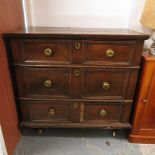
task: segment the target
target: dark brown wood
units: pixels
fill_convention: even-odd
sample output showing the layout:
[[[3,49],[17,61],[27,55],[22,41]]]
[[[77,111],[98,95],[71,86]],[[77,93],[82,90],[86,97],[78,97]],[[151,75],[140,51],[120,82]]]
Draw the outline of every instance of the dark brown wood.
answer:
[[[31,101],[27,102],[21,102],[21,106],[23,121],[28,119],[31,122],[43,122],[41,123],[48,122],[53,122],[51,123],[58,122],[69,122],[70,120],[70,116],[71,104],[67,102],[53,101],[54,102],[44,101]],[[50,109],[53,109],[54,114],[52,115],[53,116],[49,115]]]
[[[70,86],[71,72],[69,68],[41,68],[35,67],[31,68],[27,67],[23,68],[20,67],[16,68],[16,76],[19,94],[20,97],[42,98],[69,98],[70,96]],[[46,80],[50,80],[51,81],[51,85],[50,87],[46,87],[45,84]]]
[[[127,123],[129,122],[130,110],[130,103],[121,103],[109,102],[111,103],[105,102],[84,102],[66,101],[54,100],[52,101],[21,101],[22,122],[28,121],[36,123],[41,123],[52,122],[52,124],[57,124],[58,122],[62,123],[75,122],[79,123],[78,122],[86,124],[88,123],[103,124],[118,122],[122,123],[122,125]],[[107,112],[107,116],[100,116],[100,112],[101,110],[105,110]],[[54,116],[49,116],[49,111],[51,108],[54,109]],[[122,118],[122,114],[123,116],[123,121]],[[75,108],[75,104],[77,105]]]
[[[132,99],[133,97],[133,93],[135,89],[135,83],[137,80],[137,76],[138,70],[122,69],[112,69],[90,68],[86,68],[82,69],[83,73],[82,78],[82,91],[81,89],[82,96],[83,98],[92,99]],[[110,84],[110,88],[106,90],[106,89],[103,88],[103,84],[104,82],[108,82]],[[133,79],[133,81],[130,81],[130,79]],[[129,90],[129,88],[130,84],[131,86]]]
[[[58,40],[60,41],[54,40],[43,40],[39,39],[29,40],[21,40],[15,39],[17,40],[12,40],[11,43],[12,48],[14,51],[14,61],[15,63],[36,64],[70,64],[71,58],[71,41],[63,40]],[[52,52],[51,56],[47,56],[44,54],[44,50],[48,48],[49,48],[53,51]]]
[[[27,122],[22,122],[21,125],[21,127],[39,128],[95,128],[110,129],[131,129],[131,124],[127,123],[114,122],[104,123],[96,123],[98,124],[94,123],[59,123],[61,122],[55,123],[50,123],[46,122],[42,123],[41,121],[41,123],[37,123],[26,121]]]
[[[120,117],[121,111],[122,110],[121,105],[115,104],[111,105],[113,104],[107,104],[109,105],[104,104],[104,105],[100,103],[101,104],[95,104],[87,103],[86,105],[85,103],[84,110],[84,122],[89,122],[102,123],[116,121],[120,121]],[[100,113],[103,109],[107,114],[105,116],[101,116]]]
[[[51,38],[60,39],[58,38],[65,39],[86,39],[87,41],[88,37],[90,40],[113,40],[118,41],[123,40],[144,40],[149,38],[151,36],[141,33],[126,29],[108,29],[90,28],[75,28],[49,27],[29,27],[31,28],[24,29],[20,29],[16,31],[14,31],[10,32],[4,35],[9,37],[26,38],[38,38],[42,37],[47,38],[53,39]]]
[[[8,154],[8,155],[12,155],[18,142],[20,138],[20,132],[18,126],[18,121],[15,104],[11,81],[10,76],[10,74],[8,70],[8,65],[6,52],[3,40],[1,35],[6,32],[15,30],[24,27],[24,23],[22,5],[22,1],[20,0],[1,0],[0,3],[0,122],[2,129],[7,150]]]
[[[89,127],[112,128],[130,128],[131,126],[129,120],[131,108],[139,70],[142,50],[144,41],[148,36],[146,35],[126,30],[122,30],[118,31],[112,30],[80,29],[50,28],[47,34],[47,29],[30,28],[25,34],[23,30],[16,32],[8,33],[4,35],[7,38],[11,52],[14,57],[10,56],[13,61],[14,73],[13,73],[16,77],[16,84],[17,90],[16,94],[19,99],[19,105],[22,116],[20,125],[34,128],[41,127]],[[53,54],[48,57],[44,55],[44,49],[49,48],[53,50]],[[111,48],[115,53],[113,57],[106,57],[106,51]],[[51,107],[55,112],[55,116],[49,118],[48,113]],[[43,83],[47,80],[51,80],[51,87],[45,87]],[[110,88],[106,90],[103,87],[104,82],[108,82],[110,84]],[[101,111],[107,115],[105,116],[100,116]]]
[[[139,56],[136,56],[140,53],[134,52],[138,50],[138,42],[132,41],[83,41],[85,42],[77,41],[66,40],[40,39],[24,39],[18,40],[20,39],[15,39],[11,41],[11,46],[14,52],[13,57],[14,55],[14,62],[18,64],[22,63],[27,65],[30,64],[30,65],[34,64],[39,65],[43,64],[47,65],[54,64],[54,65],[59,64],[81,64],[81,63],[85,65],[98,65],[103,66],[101,65],[116,66],[114,65],[121,66],[125,66],[138,65],[140,60],[138,60]],[[114,56],[112,57],[107,57],[105,52],[109,49],[113,49],[114,51]],[[49,48],[53,51],[52,52],[51,56],[45,56],[44,54],[44,50],[48,48]],[[74,46],[77,43],[81,44],[80,45],[80,49],[76,50]]]
[[[154,143],[155,145],[155,124],[154,120],[155,116],[155,93],[154,95],[155,89],[155,56],[150,55],[149,52],[143,54],[143,61],[142,72],[140,77],[139,88],[137,95],[136,106],[134,117],[133,126],[132,131],[129,137],[129,141],[135,143]]]
[[[132,59],[134,59],[137,58],[132,56],[134,52],[135,48],[135,43],[137,42],[131,41],[133,42],[127,41],[108,41],[110,42],[102,41],[85,41],[83,47],[84,45],[83,56],[83,62],[84,64],[93,65],[120,65],[124,66],[127,65],[131,65],[133,61]],[[114,56],[112,57],[108,57],[106,56],[106,52],[108,49],[112,49],[114,52]],[[136,65],[135,63],[134,65]]]

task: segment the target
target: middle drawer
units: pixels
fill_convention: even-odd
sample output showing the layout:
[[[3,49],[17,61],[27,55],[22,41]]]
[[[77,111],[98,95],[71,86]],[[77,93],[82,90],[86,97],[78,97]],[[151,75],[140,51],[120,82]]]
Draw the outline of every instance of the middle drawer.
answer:
[[[114,69],[92,68],[49,68],[27,67],[16,67],[16,77],[19,93],[19,97],[22,98],[46,99],[51,98],[71,98],[96,99],[132,99],[133,97],[138,70],[132,69]]]
[[[71,80],[71,73],[69,68],[41,68],[21,67],[17,67],[16,70],[16,76],[19,93],[20,98],[21,97],[36,98],[69,98],[70,94]]]

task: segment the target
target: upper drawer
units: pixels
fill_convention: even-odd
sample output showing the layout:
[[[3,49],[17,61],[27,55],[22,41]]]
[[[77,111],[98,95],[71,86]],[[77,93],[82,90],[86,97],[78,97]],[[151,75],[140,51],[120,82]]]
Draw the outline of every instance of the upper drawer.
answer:
[[[20,63],[47,64],[69,64],[71,61],[71,45],[70,41],[66,40],[54,40],[48,39],[50,40],[44,39],[37,39],[29,40],[31,39],[26,39],[24,40],[12,40],[11,43],[12,48],[13,52],[14,62],[16,63]]]
[[[84,41],[83,48],[83,63],[89,65],[126,65],[139,64],[139,62],[141,51],[137,51],[140,49],[136,49],[136,45],[137,46],[135,41]]]

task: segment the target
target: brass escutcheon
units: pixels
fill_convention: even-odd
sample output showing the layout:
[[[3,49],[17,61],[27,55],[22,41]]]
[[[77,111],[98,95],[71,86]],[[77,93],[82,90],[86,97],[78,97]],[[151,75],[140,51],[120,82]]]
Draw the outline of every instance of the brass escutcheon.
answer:
[[[74,110],[75,109],[78,108],[78,103],[74,102],[73,105]]]
[[[80,42],[76,42],[74,46],[76,50],[79,50],[81,46],[81,43]]]
[[[80,76],[80,70],[76,69],[74,72],[74,74],[76,77]]]

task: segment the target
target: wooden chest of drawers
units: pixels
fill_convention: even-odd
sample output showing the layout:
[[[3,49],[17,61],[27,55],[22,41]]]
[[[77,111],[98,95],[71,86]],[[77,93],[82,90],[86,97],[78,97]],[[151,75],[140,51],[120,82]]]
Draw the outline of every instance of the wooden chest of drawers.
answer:
[[[22,30],[5,34],[4,37],[8,51],[11,69],[15,91],[16,100],[19,111],[20,126],[36,128],[57,127],[90,127],[113,128],[130,128],[131,126],[129,120],[137,81],[144,41],[148,36],[146,35],[126,30],[113,30],[91,29],[49,28],[30,28],[27,30]]]

